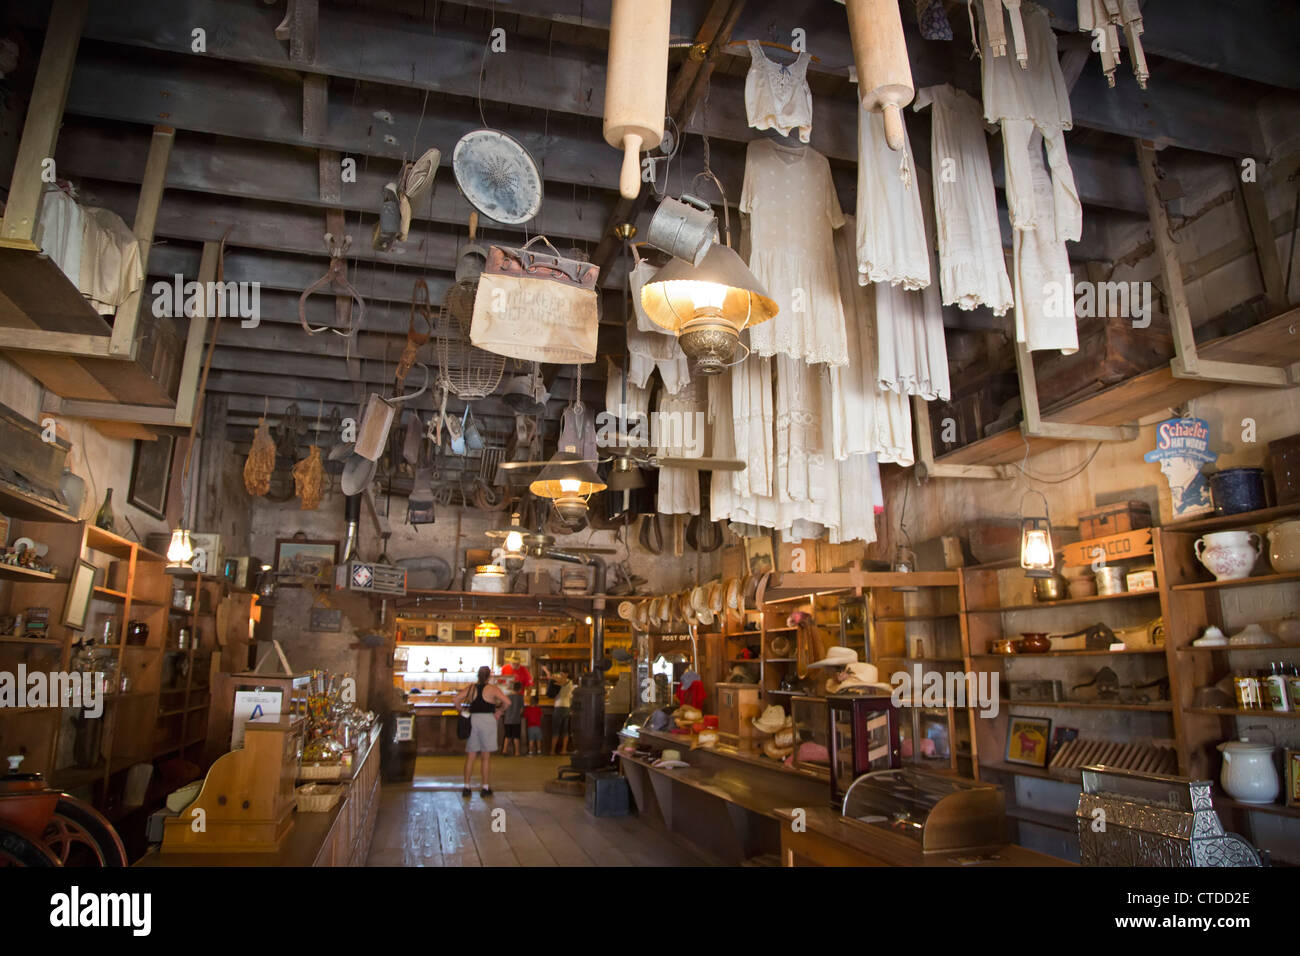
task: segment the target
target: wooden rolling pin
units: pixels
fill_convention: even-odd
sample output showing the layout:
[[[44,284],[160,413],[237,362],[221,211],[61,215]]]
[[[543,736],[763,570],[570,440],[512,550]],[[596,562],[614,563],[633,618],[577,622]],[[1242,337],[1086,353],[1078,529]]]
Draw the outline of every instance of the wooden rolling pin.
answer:
[[[662,139],[665,117],[671,0],[613,0],[604,109],[604,137],[610,145],[623,149],[624,157],[620,177],[620,194],[627,199],[635,199],[640,191],[639,151],[656,147]]]
[[[892,149],[901,150],[906,142],[901,110],[913,100],[915,92],[907,53],[898,0],[845,0],[862,108],[883,113],[887,142]]]

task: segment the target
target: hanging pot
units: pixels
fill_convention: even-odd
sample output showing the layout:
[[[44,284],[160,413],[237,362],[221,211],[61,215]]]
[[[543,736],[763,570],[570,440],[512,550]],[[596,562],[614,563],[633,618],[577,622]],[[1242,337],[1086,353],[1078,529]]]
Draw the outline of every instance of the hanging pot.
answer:
[[[666,196],[656,210],[647,230],[645,241],[648,245],[698,266],[718,236],[717,217],[706,201],[692,195],[683,194],[679,200]]]

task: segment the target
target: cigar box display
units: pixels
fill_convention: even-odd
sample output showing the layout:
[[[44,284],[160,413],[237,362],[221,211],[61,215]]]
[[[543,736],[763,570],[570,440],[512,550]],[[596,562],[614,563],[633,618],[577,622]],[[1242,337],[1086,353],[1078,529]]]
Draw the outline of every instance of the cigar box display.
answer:
[[[1006,843],[1005,795],[1000,787],[947,774],[906,767],[867,773],[853,782],[845,796],[841,811],[845,819],[856,825],[901,836],[918,845],[923,853],[974,853],[990,851]]]

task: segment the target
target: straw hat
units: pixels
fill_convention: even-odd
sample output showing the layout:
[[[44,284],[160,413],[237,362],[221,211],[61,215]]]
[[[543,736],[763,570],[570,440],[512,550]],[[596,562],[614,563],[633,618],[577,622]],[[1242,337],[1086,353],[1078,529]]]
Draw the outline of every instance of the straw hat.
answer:
[[[780,705],[773,704],[766,707],[760,716],[752,719],[753,726],[762,733],[771,734],[791,725],[791,719]]]
[[[713,624],[715,619],[715,615],[710,609],[706,608],[706,609],[698,613],[698,623],[704,626],[709,626]]]
[[[687,600],[684,605],[683,616],[685,623],[689,625],[695,625],[699,623],[699,616],[692,604]]]
[[[722,614],[724,607],[724,594],[722,582],[718,579],[710,582],[707,588],[708,609],[715,615]]]
[[[778,634],[773,636],[770,642],[770,649],[774,657],[779,658],[788,657],[792,650],[792,645],[790,639],[786,635]]]
[[[707,589],[701,585],[691,590],[690,601],[692,605],[697,612],[702,612],[708,609],[708,596]]]
[[[650,602],[647,600],[643,600],[636,603],[633,614],[633,620],[637,628],[641,630],[646,630],[649,625],[649,608]]]
[[[689,706],[683,706],[673,713],[673,720],[681,727],[688,727],[702,719],[703,715],[699,709]]]
[[[739,578],[732,577],[726,580],[724,587],[725,604],[728,609],[738,611],[742,609],[742,604],[741,583]]]
[[[830,647],[825,658],[811,663],[807,667],[833,667],[839,669],[859,661],[857,652],[851,648],[842,646]]]
[[[837,682],[833,678],[827,681],[827,691],[833,694],[856,688],[879,688],[892,691],[891,685],[880,681],[878,671],[874,665],[864,662],[855,662],[847,665],[844,669],[845,673],[843,679]]]

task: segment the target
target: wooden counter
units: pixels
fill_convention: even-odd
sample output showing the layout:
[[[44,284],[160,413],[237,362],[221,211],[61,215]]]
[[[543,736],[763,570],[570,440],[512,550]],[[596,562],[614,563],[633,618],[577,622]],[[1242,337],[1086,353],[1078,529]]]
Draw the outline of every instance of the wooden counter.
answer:
[[[356,762],[345,792],[333,809],[326,813],[293,812],[294,824],[276,852],[214,853],[193,852],[164,854],[153,849],[134,865],[152,867],[278,866],[289,867],[318,866],[363,866],[367,857],[378,811],[380,784],[380,749],[377,745],[380,731],[376,729],[366,750]]]
[[[817,775],[795,770],[754,752],[730,747],[690,750],[690,738],[641,729],[638,739],[660,749],[678,749],[689,768],[656,769],[646,757],[617,752],[640,816],[653,825],[657,823],[723,863],[733,865],[758,856],[777,856],[785,866],[1066,866],[1068,862],[1009,844],[988,857],[963,859],[941,854],[925,854],[905,837],[848,823],[830,804],[829,781]],[[795,808],[805,811],[805,830],[796,833],[792,826]]]

